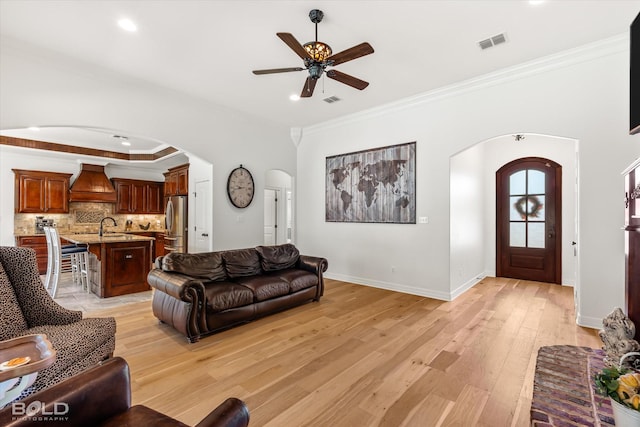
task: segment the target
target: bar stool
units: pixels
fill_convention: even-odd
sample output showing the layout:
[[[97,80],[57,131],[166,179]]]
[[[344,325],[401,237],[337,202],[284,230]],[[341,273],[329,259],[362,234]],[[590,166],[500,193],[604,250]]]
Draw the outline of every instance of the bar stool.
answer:
[[[74,283],[78,283],[86,290],[88,290],[88,276],[87,272],[88,250],[86,247],[72,245],[62,248],[59,236],[56,227],[44,227],[47,242],[48,252],[48,261],[47,272],[45,282],[45,287],[51,296],[55,298],[62,268],[63,261],[67,261],[71,267],[72,276]],[[76,274],[74,275],[74,269]]]

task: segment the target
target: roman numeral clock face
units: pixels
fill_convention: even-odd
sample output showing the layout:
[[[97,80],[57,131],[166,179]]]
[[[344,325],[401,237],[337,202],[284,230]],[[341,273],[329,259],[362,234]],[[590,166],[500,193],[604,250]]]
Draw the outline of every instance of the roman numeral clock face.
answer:
[[[254,191],[255,191],[253,178],[250,172],[241,165],[241,166],[232,171],[229,176],[227,186],[228,197],[233,205],[239,208],[246,208],[251,202],[254,196]]]

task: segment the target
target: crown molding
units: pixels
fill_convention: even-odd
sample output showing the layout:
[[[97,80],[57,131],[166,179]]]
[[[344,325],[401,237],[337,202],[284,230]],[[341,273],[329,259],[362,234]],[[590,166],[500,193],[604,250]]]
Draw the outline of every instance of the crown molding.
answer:
[[[540,58],[450,85],[366,110],[304,128],[304,136],[308,135],[394,113],[417,106],[430,103],[469,92],[544,73],[600,58],[629,51],[629,37],[628,32],[609,38],[551,55]]]
[[[27,139],[5,136],[0,134],[0,145],[3,145],[22,148],[52,151],[69,154],[81,155],[128,161],[144,161],[151,162],[165,158],[178,152],[176,148],[166,145],[160,147],[157,151],[145,153],[140,152],[136,153],[126,153],[82,147]]]

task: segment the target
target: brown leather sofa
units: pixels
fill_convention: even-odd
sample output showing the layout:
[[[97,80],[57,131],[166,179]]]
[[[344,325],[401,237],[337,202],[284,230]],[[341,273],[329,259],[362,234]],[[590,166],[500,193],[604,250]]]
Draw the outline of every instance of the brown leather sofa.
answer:
[[[115,357],[26,398],[8,405],[0,411],[0,425],[5,427],[48,426],[73,427],[109,427],[132,426],[174,427],[188,427],[187,425],[152,409],[142,405],[131,406],[130,372],[126,361],[119,357]],[[249,412],[244,402],[235,398],[229,398],[205,417],[196,427],[247,427],[249,422]]]
[[[147,280],[154,289],[152,308],[154,315],[163,322],[172,326],[193,342],[206,335],[311,301],[319,301],[324,291],[323,273],[328,267],[327,259],[302,255],[292,243],[276,246],[260,246],[253,248],[194,254],[173,253],[156,259],[156,267],[149,272]]]

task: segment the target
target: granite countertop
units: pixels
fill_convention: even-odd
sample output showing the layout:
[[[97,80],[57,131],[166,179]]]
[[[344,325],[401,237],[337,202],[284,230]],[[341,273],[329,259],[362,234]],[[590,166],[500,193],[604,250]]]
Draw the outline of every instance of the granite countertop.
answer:
[[[164,229],[151,229],[147,230],[135,230],[117,231],[113,234],[129,234],[152,233],[164,233],[167,231]],[[29,237],[40,236],[45,237],[45,233],[37,233],[34,231],[25,231],[21,232],[15,231],[14,234],[15,237]],[[97,232],[93,233],[72,232],[59,230],[59,233],[70,236],[71,235],[88,235],[95,234],[97,237]]]
[[[91,244],[114,243],[138,241],[151,241],[156,239],[152,237],[141,236],[130,233],[129,234],[123,233],[106,233],[102,237],[97,234],[64,234],[60,235],[60,238],[76,244]]]

